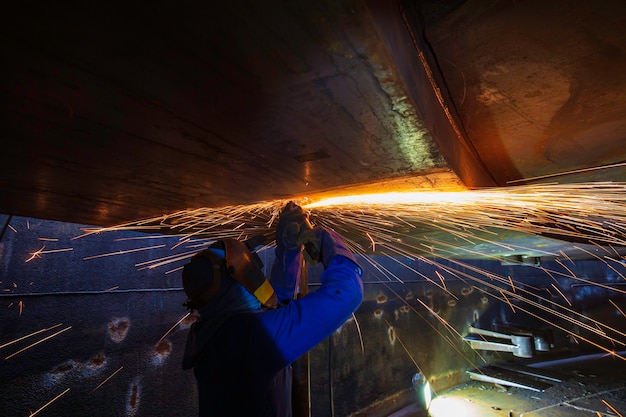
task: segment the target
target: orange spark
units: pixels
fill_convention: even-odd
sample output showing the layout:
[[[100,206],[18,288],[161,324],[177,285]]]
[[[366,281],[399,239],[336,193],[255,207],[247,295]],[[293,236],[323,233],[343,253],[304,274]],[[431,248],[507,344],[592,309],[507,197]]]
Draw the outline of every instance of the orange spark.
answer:
[[[191,314],[191,312],[188,312],[178,321],[161,337],[157,343],[158,344],[166,338],[176,327],[177,326]]]
[[[7,360],[25,351],[26,350],[31,348],[39,344],[60,334],[72,328],[72,326],[70,326],[66,328],[57,332],[38,341],[17,351],[10,355],[4,358]]]
[[[568,299],[559,288],[552,283],[551,285],[562,297],[568,304],[571,308],[572,305],[570,301]]]
[[[95,392],[98,389],[102,386],[112,378],[123,369],[123,366],[122,366],[118,369],[112,374],[100,383],[91,393]]]
[[[66,393],[70,391],[70,388],[68,388],[60,394],[55,397],[43,406],[34,412],[32,412],[29,416],[29,417],[33,417],[34,416],[40,412],[62,396],[66,394]]]
[[[612,411],[616,413],[619,417],[623,417],[624,416],[611,405],[605,400],[603,398],[601,401]]]
[[[31,337],[40,333],[48,331],[53,329],[62,325],[62,323],[59,323],[51,327],[41,329],[21,337],[13,340],[2,345],[0,345],[0,349],[1,349],[12,344],[19,342],[27,338]]]
[[[161,244],[163,245],[158,245],[133,249],[126,250],[122,250],[114,252],[102,254],[90,256],[83,258],[83,260],[88,260],[105,257],[117,255],[121,255],[131,253],[148,250],[153,249],[162,248],[166,246],[165,244]]]

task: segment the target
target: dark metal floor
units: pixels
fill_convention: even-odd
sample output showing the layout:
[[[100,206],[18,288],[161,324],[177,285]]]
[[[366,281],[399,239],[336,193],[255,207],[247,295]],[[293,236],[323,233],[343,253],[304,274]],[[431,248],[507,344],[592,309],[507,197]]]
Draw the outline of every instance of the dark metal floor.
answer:
[[[439,394],[431,403],[428,416],[433,417],[451,416],[460,417],[575,417],[598,416],[622,416],[626,414],[626,360],[605,355],[590,355],[566,360],[561,360],[533,365],[544,369],[558,372],[566,376],[563,381],[541,392],[476,381],[472,381]],[[389,416],[392,417],[415,417],[426,416],[413,405]]]

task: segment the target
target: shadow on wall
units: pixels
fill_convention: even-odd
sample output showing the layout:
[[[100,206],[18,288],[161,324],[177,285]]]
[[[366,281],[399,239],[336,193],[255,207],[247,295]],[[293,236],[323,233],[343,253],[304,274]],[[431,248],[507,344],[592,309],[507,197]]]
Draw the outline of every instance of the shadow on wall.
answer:
[[[41,415],[190,416],[196,413],[196,390],[192,373],[180,369],[186,330],[194,320],[182,306],[185,296],[180,285],[180,268],[206,241],[181,242],[177,236],[155,236],[125,231],[83,235],[85,226],[1,215],[2,236],[0,240],[0,351],[3,377],[0,381],[0,406],[5,416],[25,416],[40,410]],[[555,327],[521,312],[525,311],[546,316],[541,304],[557,311],[567,297],[576,310],[591,316],[602,309],[598,316],[607,321],[624,318],[607,309],[605,289],[559,278],[562,294],[545,292],[555,282],[533,268],[503,265],[494,261],[466,261],[466,268],[440,260],[430,263],[409,258],[369,256],[358,260],[365,268],[365,298],[356,315],[310,353],[312,416],[387,415],[415,400],[410,379],[419,371],[425,375],[436,392],[466,380],[465,371],[488,362],[512,359],[511,353],[475,352],[462,339],[471,323],[488,326],[495,321],[514,322],[538,328]],[[528,291],[523,299],[504,300],[492,281],[480,270],[512,278],[517,292]],[[569,267],[592,279],[609,280],[607,267],[592,261],[576,263]],[[556,346],[562,350],[583,349],[564,332],[555,332]],[[586,330],[563,318],[553,324],[580,334]],[[310,268],[311,292],[318,285],[321,268]],[[273,262],[272,250],[259,252],[266,267]],[[624,299],[611,296],[613,304],[623,306]],[[151,269],[160,260],[176,260]]]

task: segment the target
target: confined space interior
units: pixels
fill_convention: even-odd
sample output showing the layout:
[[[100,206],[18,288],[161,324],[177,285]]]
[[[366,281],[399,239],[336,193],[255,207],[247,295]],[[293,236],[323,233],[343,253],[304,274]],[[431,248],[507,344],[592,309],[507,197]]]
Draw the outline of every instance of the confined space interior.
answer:
[[[7,3],[0,18],[2,147],[0,157],[0,406],[5,416],[192,416],[197,411],[194,379],[180,365],[186,331],[196,318],[186,315],[179,271],[192,255],[219,237],[272,236],[276,212],[291,198],[308,208],[313,223],[334,228],[349,240],[364,271],[365,299],[353,318],[296,364],[295,416],[501,416],[505,417],[616,416],[626,415],[626,5],[623,1],[386,0],[240,2],[196,2],[151,4]],[[266,268],[274,259],[271,245],[256,248]],[[309,291],[319,286],[320,268],[309,268]]]

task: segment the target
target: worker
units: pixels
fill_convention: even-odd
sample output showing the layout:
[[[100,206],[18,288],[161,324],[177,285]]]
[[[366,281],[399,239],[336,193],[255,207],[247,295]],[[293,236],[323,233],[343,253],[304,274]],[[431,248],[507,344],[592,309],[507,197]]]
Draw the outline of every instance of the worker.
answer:
[[[236,243],[231,240],[222,241],[195,257],[185,266],[182,274],[183,286],[187,295],[189,308],[198,310],[199,318],[191,327],[186,343],[182,368],[193,370],[197,383],[200,416],[273,416],[291,416],[291,363],[322,341],[343,324],[359,306],[363,298],[362,271],[341,236],[332,230],[319,227],[311,228],[307,215],[299,206],[290,201],[281,212],[276,231],[275,257],[270,276],[271,285],[249,283],[258,279],[258,271],[248,262],[233,260]],[[324,268],[319,289],[300,298],[292,299],[298,288],[304,258],[309,262],[321,262]],[[238,259],[249,259],[246,253]]]

